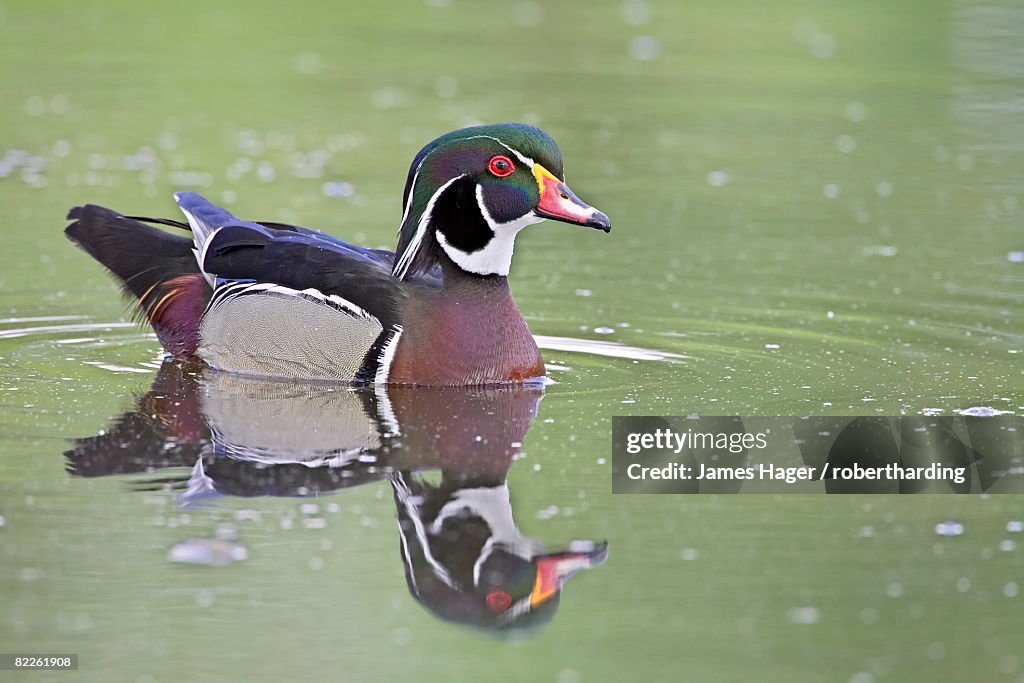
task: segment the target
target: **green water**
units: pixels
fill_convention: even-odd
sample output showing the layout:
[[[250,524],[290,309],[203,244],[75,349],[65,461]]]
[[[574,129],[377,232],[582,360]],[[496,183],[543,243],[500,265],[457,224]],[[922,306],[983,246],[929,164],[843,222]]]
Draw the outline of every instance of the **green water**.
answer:
[[[6,3],[0,10],[0,205],[4,210],[0,286],[0,652],[79,652],[82,680],[263,680],[780,681],[1021,681],[1024,551],[1006,523],[1024,518],[1019,497],[611,496],[608,461],[611,416],[635,414],[849,415],[948,414],[971,408],[1024,413],[1024,278],[1022,110],[1024,9],[1016,2],[498,2],[452,1],[353,6],[256,2],[230,9],[202,3]],[[410,596],[404,573],[391,486],[379,480],[310,499],[227,496],[186,508],[179,497],[192,465],[184,457],[147,473],[85,478],[64,471],[72,439],[95,436],[146,397],[159,367],[156,340],[134,326],[112,280],[60,235],[68,207],[90,201],[128,213],[175,216],[171,192],[194,188],[245,217],[297,222],[365,244],[393,246],[407,162],[425,141],[462,124],[513,120],[540,125],[560,142],[573,190],[612,218],[611,235],[545,223],[520,235],[511,285],[535,334],[612,342],[681,356],[657,361],[549,349],[552,379],[507,480],[522,535],[563,550],[575,539],[608,540],[608,560],[572,578],[550,623],[512,641],[439,620]],[[213,538],[227,524],[249,557],[224,567],[169,563],[168,550],[190,538]],[[147,413],[169,433],[178,408],[171,402]],[[964,525],[962,536],[937,536],[934,525],[950,519]],[[69,673],[22,675],[64,681]]]

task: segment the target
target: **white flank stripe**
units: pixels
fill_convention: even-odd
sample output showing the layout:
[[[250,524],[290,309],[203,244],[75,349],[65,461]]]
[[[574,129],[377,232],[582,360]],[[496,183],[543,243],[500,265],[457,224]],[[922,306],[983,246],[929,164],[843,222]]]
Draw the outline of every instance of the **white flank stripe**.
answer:
[[[403,329],[400,325],[394,325],[394,331],[391,336],[384,344],[381,350],[378,360],[378,367],[375,376],[375,384],[383,386],[387,384],[390,371]]]

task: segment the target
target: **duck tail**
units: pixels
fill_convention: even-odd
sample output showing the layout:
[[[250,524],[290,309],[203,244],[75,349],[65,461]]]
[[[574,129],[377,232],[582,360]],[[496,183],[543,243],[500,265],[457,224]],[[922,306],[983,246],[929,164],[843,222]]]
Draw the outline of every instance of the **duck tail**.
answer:
[[[211,289],[198,267],[193,252],[193,240],[188,237],[174,235],[146,224],[142,220],[124,216],[112,210],[94,204],[72,208],[67,217],[74,222],[65,229],[65,236],[99,262],[119,280],[126,294],[136,300],[139,317],[149,322],[166,350],[177,357],[193,358],[197,347],[199,322],[212,293]]]

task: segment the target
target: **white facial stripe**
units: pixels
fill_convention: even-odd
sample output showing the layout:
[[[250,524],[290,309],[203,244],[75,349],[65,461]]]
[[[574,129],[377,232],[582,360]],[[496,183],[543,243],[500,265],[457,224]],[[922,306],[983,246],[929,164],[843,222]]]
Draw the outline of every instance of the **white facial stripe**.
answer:
[[[464,139],[490,139],[497,142],[508,150],[532,171],[534,164],[534,160],[526,156],[517,150],[495,137],[486,135],[476,135]]]
[[[416,254],[420,248],[431,218],[433,208],[441,194],[451,185],[466,174],[461,174],[449,180],[432,195],[418,223],[416,234],[394,267],[393,274],[396,278],[401,279],[406,275]]]

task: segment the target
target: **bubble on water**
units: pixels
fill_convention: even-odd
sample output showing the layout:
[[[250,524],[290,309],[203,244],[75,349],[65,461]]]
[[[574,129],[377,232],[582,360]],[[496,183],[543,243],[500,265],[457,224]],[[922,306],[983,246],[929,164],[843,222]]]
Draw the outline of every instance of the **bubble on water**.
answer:
[[[25,583],[32,583],[39,580],[44,575],[40,569],[33,567],[23,567],[19,573],[19,579]]]
[[[724,171],[720,170],[713,170],[707,174],[707,183],[713,187],[721,187],[727,184],[729,180],[728,174]]]
[[[237,530],[235,526],[231,524],[220,524],[215,531],[215,536],[218,540],[227,541],[233,541],[237,539]]]
[[[699,550],[695,548],[690,547],[686,547],[681,550],[680,554],[680,558],[684,561],[696,561],[699,557]]]
[[[594,333],[605,335],[614,334],[616,329],[610,327],[602,326],[593,328]]]
[[[240,509],[235,512],[234,516],[237,521],[251,521],[256,522],[260,521],[261,517],[260,511],[252,509]]]
[[[830,320],[834,319],[835,315],[834,311],[830,310],[826,312],[826,318]]]
[[[1024,263],[1024,251],[1009,251],[1006,256],[1008,261],[1015,263]]]
[[[167,558],[169,562],[221,567],[237,562],[247,560],[248,552],[245,547],[228,539],[195,538],[184,541],[172,547],[168,552]]]
[[[71,144],[68,140],[62,139],[55,142],[52,147],[52,154],[57,157],[65,157],[69,155],[72,148]]]
[[[961,593],[965,593],[970,590],[972,584],[969,578],[965,577],[960,577],[956,582],[956,590]]]
[[[289,517],[285,517],[280,519],[279,526],[282,530],[291,530],[294,525],[294,520]]]
[[[816,624],[820,619],[820,612],[818,608],[813,606],[799,606],[790,608],[787,613],[787,617],[790,622],[795,624],[808,625]]]
[[[934,530],[937,535],[949,537],[959,536],[964,533],[964,524],[954,521],[944,521],[937,524],[936,525]]]
[[[904,589],[903,585],[899,582],[890,582],[886,587],[886,595],[891,598],[901,598],[904,594]]]
[[[46,112],[46,103],[43,97],[37,96],[31,96],[26,101],[24,106],[25,108],[25,112],[30,116],[39,116]]]
[[[1008,598],[1013,598],[1018,596],[1019,592],[1019,585],[1015,582],[1012,581],[1005,584],[1002,591],[1004,596]]]
[[[305,51],[298,54],[294,60],[294,67],[296,72],[302,75],[314,75],[323,70],[324,61],[321,55],[315,52],[309,51]]]
[[[876,245],[874,246],[864,247],[861,251],[862,254],[866,256],[871,256],[894,257],[900,252],[896,246],[888,245]]]
[[[157,146],[164,150],[173,150],[177,148],[179,143],[178,135],[172,131],[163,131],[160,135],[157,141]]]
[[[405,94],[400,88],[389,86],[374,91],[371,96],[372,105],[376,108],[381,109],[391,109],[401,106],[405,101]]]
[[[448,76],[440,76],[435,83],[435,92],[440,98],[449,99],[456,96],[458,93],[458,83],[454,77]]]
[[[214,604],[216,597],[215,591],[211,589],[201,589],[197,592],[195,601],[198,607],[207,608]]]
[[[823,195],[827,198],[832,199],[837,198],[840,194],[840,189],[838,185],[834,183],[829,183],[824,186],[823,191]]]
[[[578,289],[574,291],[576,296],[584,297],[588,297],[593,294],[592,290],[588,289]]]
[[[557,683],[581,683],[582,678],[579,672],[570,668],[566,668],[561,671],[558,676]]]
[[[837,41],[833,35],[827,33],[819,32],[812,35],[808,41],[808,46],[813,56],[819,59],[828,59],[834,56],[837,48]]]
[[[1020,533],[1024,532],[1024,521],[1018,520],[1012,520],[1007,522],[1006,527],[1006,531],[1010,533]],[[2,526],[2,518],[0,518],[0,526]]]
[[[765,349],[774,350],[780,349],[780,344],[774,343],[768,343],[763,345]]]
[[[860,621],[866,625],[871,625],[875,623],[877,619],[877,610],[870,607],[865,607],[859,614]]]
[[[849,678],[849,683],[874,683],[875,679],[874,675],[868,672],[861,671],[854,674]]]
[[[858,101],[852,101],[845,107],[844,115],[846,119],[852,122],[861,122],[866,118],[867,112],[866,106],[862,103]]]
[[[999,549],[1003,552],[1013,552],[1016,548],[1016,542],[1012,540],[1007,539],[999,542]]]
[[[321,570],[325,566],[325,562],[323,558],[316,556],[310,558],[309,565],[311,570],[317,571]]]
[[[844,154],[849,154],[856,150],[856,144],[855,140],[852,136],[845,134],[838,136],[836,143],[837,149]]]
[[[4,517],[2,516],[0,516],[0,528],[2,528],[5,526],[6,522]]]
[[[858,534],[859,537],[864,538],[869,538],[874,536],[875,530],[873,526],[865,525],[860,527]]]
[[[56,115],[63,115],[69,110],[70,106],[69,98],[64,93],[57,93],[50,97],[49,104],[49,108],[50,112]]]
[[[322,185],[322,192],[325,196],[333,198],[346,198],[351,197],[354,191],[354,187],[351,183],[343,181],[329,181]]]
[[[880,197],[886,198],[890,197],[893,193],[893,186],[891,182],[887,181],[880,181],[876,186],[876,194]]]
[[[267,161],[261,161],[256,168],[256,172],[258,179],[262,182],[268,183],[274,181],[276,177],[276,172],[272,164]]]
[[[516,4],[514,12],[516,22],[522,26],[534,26],[540,23],[544,15],[543,7],[539,3],[527,0]]]
[[[660,52],[660,45],[655,37],[647,35],[634,37],[629,46],[629,53],[632,58],[639,61],[649,61],[657,58]]]
[[[646,0],[624,0],[621,7],[621,14],[624,22],[630,25],[636,26],[645,24],[649,22],[651,17],[651,10],[650,6]]]
[[[542,520],[546,520],[550,519],[554,517],[558,514],[559,510],[558,506],[551,505],[538,511],[536,514],[536,518]]]
[[[321,517],[308,517],[303,519],[302,523],[304,528],[309,529],[324,529],[326,526],[326,520]]]
[[[305,503],[300,506],[300,512],[305,515],[316,515],[319,511],[319,506],[314,503]]]

